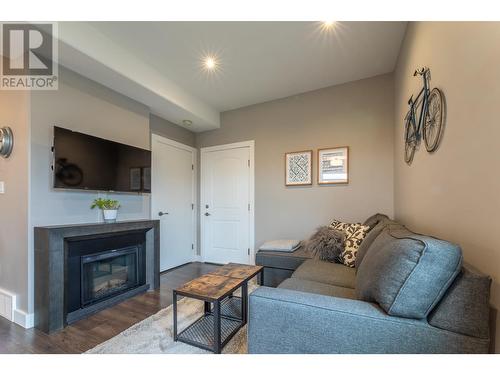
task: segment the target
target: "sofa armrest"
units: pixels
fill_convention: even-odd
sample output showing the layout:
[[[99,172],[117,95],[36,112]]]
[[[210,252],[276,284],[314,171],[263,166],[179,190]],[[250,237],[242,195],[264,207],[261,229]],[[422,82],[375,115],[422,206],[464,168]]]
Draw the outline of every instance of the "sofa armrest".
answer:
[[[430,326],[426,320],[419,320],[400,318],[387,315],[378,305],[362,301],[332,297],[277,288],[260,287],[250,295],[249,304],[248,353],[487,353],[489,341],[462,335]]]

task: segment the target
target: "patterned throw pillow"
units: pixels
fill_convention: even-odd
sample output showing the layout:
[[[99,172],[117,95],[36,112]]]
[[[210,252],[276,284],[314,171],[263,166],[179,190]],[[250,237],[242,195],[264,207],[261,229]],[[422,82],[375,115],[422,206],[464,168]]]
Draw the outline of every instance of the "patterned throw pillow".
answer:
[[[334,220],[330,225],[331,228],[341,231],[345,234],[344,245],[344,249],[341,255],[341,259],[343,264],[354,269],[357,252],[360,245],[371,227],[357,223],[346,223],[336,220]]]

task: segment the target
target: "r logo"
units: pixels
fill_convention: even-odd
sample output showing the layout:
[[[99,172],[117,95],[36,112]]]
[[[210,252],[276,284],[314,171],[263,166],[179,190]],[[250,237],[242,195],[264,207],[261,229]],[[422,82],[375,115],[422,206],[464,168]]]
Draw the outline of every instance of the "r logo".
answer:
[[[52,24],[11,24],[7,23],[2,25],[2,40],[3,64],[2,75],[7,76],[53,76],[53,41]]]

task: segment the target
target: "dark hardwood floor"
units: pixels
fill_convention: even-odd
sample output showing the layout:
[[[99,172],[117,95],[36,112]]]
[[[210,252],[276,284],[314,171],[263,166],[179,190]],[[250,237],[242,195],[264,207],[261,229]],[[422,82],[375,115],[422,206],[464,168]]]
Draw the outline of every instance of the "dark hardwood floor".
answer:
[[[5,319],[0,316],[0,353],[35,353],[39,354],[50,353],[82,353],[107,340],[138,322],[154,314],[160,310],[172,304],[172,290],[177,287],[192,279],[214,270],[218,265],[200,263],[196,262],[188,264],[162,274],[159,290],[141,294],[75,323],[54,334],[48,335],[35,329],[26,330],[19,326]]]

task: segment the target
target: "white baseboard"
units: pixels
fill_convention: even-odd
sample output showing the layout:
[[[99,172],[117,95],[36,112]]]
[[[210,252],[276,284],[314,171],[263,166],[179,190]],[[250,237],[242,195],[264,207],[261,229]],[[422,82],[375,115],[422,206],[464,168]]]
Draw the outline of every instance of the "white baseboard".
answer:
[[[16,309],[14,311],[14,317],[13,322],[21,326],[26,329],[32,328],[34,325],[34,314],[29,314],[22,310]]]
[[[17,308],[16,301],[16,295],[13,294],[2,289],[0,289],[0,316],[1,316],[27,329],[34,327],[34,314],[29,314]]]
[[[13,321],[14,311],[16,304],[16,296],[13,294],[4,290],[0,289],[0,316],[1,316],[11,321]]]

